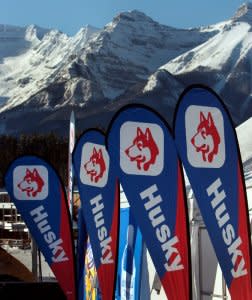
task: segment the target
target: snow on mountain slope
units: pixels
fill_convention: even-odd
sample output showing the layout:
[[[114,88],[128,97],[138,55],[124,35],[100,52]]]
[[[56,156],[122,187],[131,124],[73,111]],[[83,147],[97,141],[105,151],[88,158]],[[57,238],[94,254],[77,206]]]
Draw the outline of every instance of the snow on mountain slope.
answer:
[[[233,18],[234,20],[238,20],[238,21],[251,23],[252,17],[252,10],[251,12],[252,7],[252,3],[251,2],[247,2],[242,5],[241,5],[235,14]]]
[[[251,46],[252,40],[251,35],[252,13],[252,4],[247,3],[241,6],[240,8],[232,19],[225,22],[220,23],[211,26],[212,29],[216,28],[219,32],[204,43],[197,47],[172,60],[162,67],[174,74],[179,74],[192,71],[198,68],[209,68],[217,70],[220,70],[231,60],[233,68],[237,62],[237,59],[242,59],[246,54],[246,53]],[[202,28],[203,32],[206,29]]]
[[[186,84],[196,83],[201,83],[209,85],[223,97],[229,108],[234,121],[238,124],[251,116],[252,104],[252,79],[251,75],[252,59],[252,34],[251,30],[252,20],[252,5],[248,3],[241,6],[240,8],[232,19],[212,26],[218,28],[219,32],[204,43],[192,49],[172,60],[162,67],[174,75]]]
[[[114,18],[95,39],[90,40],[81,58],[88,67],[100,85],[105,97],[112,99],[120,95],[132,85],[136,83],[140,80],[147,79],[149,75],[166,62],[193,47],[202,43],[215,33],[211,31],[200,32],[196,29],[185,30],[172,28],[172,27],[161,25],[139,11],[123,12]]]
[[[179,74],[187,72],[191,72],[198,68],[211,68],[220,71],[230,59],[233,67],[237,61],[234,56],[234,50],[236,49],[238,55],[240,60],[246,54],[246,50],[251,46],[251,35],[250,31],[251,27],[249,24],[245,23],[237,24],[238,23],[232,24],[232,21],[227,21],[222,31],[201,45],[195,48],[179,57],[176,58],[163,67],[169,71],[173,74]],[[239,47],[238,49],[235,47]]]
[[[196,29],[182,30],[161,25],[137,10],[120,14],[102,30],[96,34],[87,34],[88,28],[80,30],[75,36],[70,38],[64,34],[54,30],[47,33],[42,39],[38,39],[25,51],[14,57],[3,57],[3,63],[0,67],[0,108],[0,112],[16,107],[23,103],[28,107],[31,103],[34,107],[37,101],[39,106],[43,105],[43,108],[52,108],[68,104],[84,105],[88,100],[105,98],[112,99],[123,94],[128,88],[142,80],[146,80],[159,67],[169,60],[207,40],[215,33],[211,30],[202,32]],[[50,100],[54,97],[50,91],[55,89],[55,85],[61,87],[56,89],[61,96],[60,102]],[[27,44],[27,35],[25,40]]]
[[[164,112],[170,123],[173,117],[174,108],[179,95],[187,84],[198,82],[207,84],[216,90],[224,99],[235,122],[239,124],[252,115],[251,88],[251,26],[252,22],[251,5],[247,4],[241,7],[231,20],[195,29],[178,29],[158,24],[141,12],[135,11],[121,13],[101,30],[97,31],[89,27],[83,28],[75,36],[70,37],[56,30],[42,31],[36,27],[7,29],[2,26],[2,44],[0,48],[0,116],[3,129],[16,134],[18,130],[30,131],[30,122],[22,121],[22,128],[16,124],[34,114],[44,130],[49,128],[48,121],[53,128],[62,128],[58,120],[66,121],[68,109],[77,108],[80,118],[85,118],[85,123],[95,125],[94,113],[98,111],[97,122],[104,127],[101,120],[108,120],[112,112],[123,103],[134,101],[144,102]],[[4,52],[4,44],[8,45],[16,33],[17,37],[12,50]]]
[[[68,61],[69,57],[78,53],[85,45],[88,40],[97,30],[89,26],[80,30],[74,37],[70,37],[56,30],[44,30],[40,29],[39,34],[37,28],[33,26],[22,28],[15,27],[14,30],[7,30],[3,25],[0,34],[0,38],[4,39],[3,45],[7,43],[13,51],[1,51],[2,61],[0,65],[0,112],[7,109],[14,107],[21,104],[44,88],[54,81],[57,73]],[[44,31],[45,35],[40,33]],[[15,56],[11,54],[16,54]]]
[[[30,25],[30,26],[25,28],[21,27],[0,24],[0,63],[3,63],[2,58],[10,56],[16,56],[27,50],[46,34],[49,31],[47,30],[34,25]]]

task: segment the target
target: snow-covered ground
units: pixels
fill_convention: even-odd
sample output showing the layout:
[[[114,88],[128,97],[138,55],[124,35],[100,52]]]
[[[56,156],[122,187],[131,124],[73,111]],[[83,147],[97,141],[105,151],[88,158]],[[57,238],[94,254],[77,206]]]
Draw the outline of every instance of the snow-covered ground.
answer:
[[[252,141],[251,137],[252,131],[252,118],[250,118],[242,124],[236,128],[237,135],[241,153],[243,163],[245,163],[249,161],[252,157]]]
[[[31,249],[21,250],[20,248],[16,247],[11,247],[7,245],[2,245],[1,247],[7,251],[10,254],[21,262],[32,272],[32,251]],[[44,277],[44,280],[48,281],[49,280],[53,280],[55,279],[55,275],[53,273],[51,269],[45,260],[45,259],[42,253],[41,254],[41,269],[42,277]],[[39,257],[36,258],[38,258],[37,263],[38,265],[39,263]],[[37,270],[39,274],[39,267],[37,267]]]

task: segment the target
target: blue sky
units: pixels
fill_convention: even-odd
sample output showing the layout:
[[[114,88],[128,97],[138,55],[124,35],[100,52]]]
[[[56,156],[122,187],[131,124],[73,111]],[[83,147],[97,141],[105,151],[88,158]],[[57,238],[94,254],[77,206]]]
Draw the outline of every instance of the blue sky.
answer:
[[[102,28],[106,23],[110,22],[115,15],[122,11],[137,9],[145,13],[160,23],[181,28],[196,27],[202,25],[212,24],[230,18],[244,1],[240,0],[1,0],[0,19],[0,24],[22,25],[21,26],[33,24],[48,28],[56,28],[70,35],[75,34],[79,29],[87,24]]]

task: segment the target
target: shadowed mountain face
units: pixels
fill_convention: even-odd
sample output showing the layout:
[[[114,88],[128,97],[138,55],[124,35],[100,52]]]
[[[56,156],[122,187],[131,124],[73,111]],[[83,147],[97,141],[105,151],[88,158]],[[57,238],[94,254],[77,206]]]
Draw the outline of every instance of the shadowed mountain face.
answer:
[[[0,121],[0,133],[18,134],[23,133],[55,131],[66,136],[71,109],[75,111],[77,116],[77,126],[80,131],[89,127],[99,127],[105,129],[114,113],[124,104],[133,102],[144,103],[158,110],[171,125],[175,105],[180,94],[189,83],[200,83],[207,84],[219,93],[226,103],[236,124],[240,124],[252,115],[251,94],[251,47],[252,43],[251,30],[252,17],[250,4],[241,6],[232,19],[210,26],[193,29],[183,30],[161,25],[139,11],[121,13],[101,30],[88,26],[82,29],[74,36],[70,37],[56,30],[45,30],[32,25],[26,28],[22,28],[4,25],[0,25]]]

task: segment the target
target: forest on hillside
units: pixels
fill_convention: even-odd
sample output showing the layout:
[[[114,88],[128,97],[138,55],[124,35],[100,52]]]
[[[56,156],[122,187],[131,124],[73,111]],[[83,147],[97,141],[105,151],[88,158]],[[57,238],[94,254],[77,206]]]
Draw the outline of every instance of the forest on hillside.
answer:
[[[4,175],[9,165],[13,160],[22,155],[37,155],[49,162],[58,172],[61,178],[66,185],[67,181],[67,175],[68,153],[68,139],[66,138],[56,136],[54,133],[52,133],[45,135],[40,135],[36,134],[32,135],[21,135],[20,137],[16,137],[7,135],[1,135],[0,138],[0,187],[4,187]]]

